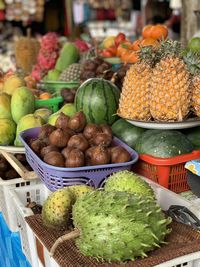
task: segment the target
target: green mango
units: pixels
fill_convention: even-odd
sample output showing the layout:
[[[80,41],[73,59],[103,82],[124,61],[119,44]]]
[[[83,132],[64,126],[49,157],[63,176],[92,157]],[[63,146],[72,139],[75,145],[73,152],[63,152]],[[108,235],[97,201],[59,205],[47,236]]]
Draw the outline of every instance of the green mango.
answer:
[[[41,127],[44,123],[43,119],[39,116],[37,116],[33,114],[29,114],[24,116],[19,120],[17,127],[16,136],[14,143],[15,146],[23,146],[22,142],[20,141],[19,136],[20,132],[24,131],[25,130],[30,128]]]
[[[61,72],[65,69],[70,65],[77,62],[79,58],[79,52],[76,46],[72,43],[66,43],[61,50],[60,55],[56,63],[55,69]]]
[[[10,95],[9,95],[5,93],[1,93],[0,96],[0,119],[11,119],[12,121],[11,108],[11,99]]]
[[[59,70],[55,69],[48,71],[48,73],[45,77],[45,81],[57,81],[61,73]]]
[[[16,129],[16,125],[13,120],[5,119],[0,119],[0,145],[12,145],[14,141],[15,137]]]
[[[52,111],[46,108],[41,108],[36,110],[35,109],[34,115],[39,116],[43,119],[45,123],[47,122],[49,117],[52,113]]]
[[[13,94],[11,100],[11,112],[13,119],[17,124],[21,118],[26,115],[34,112],[35,108],[35,98],[32,92],[26,87],[21,87],[17,89],[16,89]]]
[[[48,119],[48,124],[50,124],[54,126],[57,119],[58,118],[60,113],[62,112],[66,115],[70,116],[70,117],[74,115],[76,113],[76,109],[73,103],[68,103],[64,105],[60,110],[55,113],[52,114]]]

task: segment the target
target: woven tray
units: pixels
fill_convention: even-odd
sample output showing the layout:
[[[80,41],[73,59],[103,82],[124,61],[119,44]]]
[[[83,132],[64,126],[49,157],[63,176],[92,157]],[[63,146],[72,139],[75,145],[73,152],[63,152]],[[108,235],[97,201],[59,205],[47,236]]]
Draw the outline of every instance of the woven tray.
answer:
[[[97,266],[102,267],[108,267],[112,266],[115,267],[119,266],[128,267],[149,267],[157,265],[175,258],[189,254],[195,252],[200,251],[200,233],[191,229],[191,227],[175,222],[171,223],[172,232],[168,235],[167,240],[169,243],[154,251],[149,253],[147,258],[142,259],[138,259],[134,261],[123,264],[116,264],[100,263],[95,260],[88,257],[83,256],[76,247],[74,241],[66,241],[60,245],[57,249],[55,253],[54,258],[58,264],[62,267],[93,267]],[[57,238],[67,232],[52,231],[42,225],[42,220],[40,214],[36,215],[33,215],[25,218],[27,222],[35,234],[44,245],[49,250]]]

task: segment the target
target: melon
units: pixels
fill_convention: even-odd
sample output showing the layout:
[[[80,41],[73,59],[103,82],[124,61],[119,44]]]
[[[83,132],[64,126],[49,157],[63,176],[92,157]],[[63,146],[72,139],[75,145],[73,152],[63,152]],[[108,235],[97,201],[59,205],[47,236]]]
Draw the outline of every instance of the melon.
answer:
[[[185,135],[178,131],[170,130],[148,130],[145,132],[139,137],[135,147],[135,150],[140,154],[147,154],[156,157],[164,158],[168,158],[181,155],[184,154],[190,153],[193,151],[193,147],[192,143]]]
[[[111,82],[104,79],[98,78],[92,78],[83,83],[78,89],[75,98],[75,105],[77,111],[83,111],[86,117],[88,123],[102,124],[106,124],[110,125],[114,123],[118,118],[116,114],[118,108],[118,104],[120,95],[120,90]]]

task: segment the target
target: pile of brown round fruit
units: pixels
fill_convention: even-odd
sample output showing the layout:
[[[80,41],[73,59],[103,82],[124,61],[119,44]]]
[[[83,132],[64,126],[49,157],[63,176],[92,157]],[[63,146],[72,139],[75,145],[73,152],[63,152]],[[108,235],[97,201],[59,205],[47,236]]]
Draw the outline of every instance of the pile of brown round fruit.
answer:
[[[85,61],[84,60],[80,77],[81,82],[82,82],[90,78],[98,77],[99,78],[103,78],[109,80],[111,79],[114,73],[112,70],[112,65],[109,63],[102,60],[104,59],[97,57],[93,59],[89,59]]]
[[[3,180],[7,180],[12,179],[19,178],[19,175],[14,169],[3,156],[4,155],[0,155],[0,176]],[[26,168],[27,170],[32,171],[32,170],[29,164],[27,163],[25,154],[15,154],[16,159],[20,161]]]
[[[90,123],[87,124],[85,116],[83,112],[77,112],[74,116],[70,117],[62,113],[60,115],[56,121],[55,126],[47,124],[41,127],[39,134],[37,139],[31,140],[29,144],[33,151],[47,163],[54,166],[71,168],[76,167],[100,165],[114,163],[119,163],[126,162],[131,160],[131,156],[127,150],[121,146],[113,145],[113,134],[110,126],[106,125],[98,125]]]

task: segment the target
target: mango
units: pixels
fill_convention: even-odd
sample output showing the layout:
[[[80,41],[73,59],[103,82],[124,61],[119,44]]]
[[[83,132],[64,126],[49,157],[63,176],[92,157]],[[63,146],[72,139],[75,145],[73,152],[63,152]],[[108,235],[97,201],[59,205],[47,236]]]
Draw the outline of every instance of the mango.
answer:
[[[115,44],[115,36],[109,36],[105,38],[102,43],[103,48],[106,49],[110,47]]]
[[[52,113],[52,111],[46,108],[39,108],[41,109],[37,109],[34,113],[34,115],[39,116],[43,119],[45,123],[47,122],[49,117]]]
[[[12,121],[11,108],[11,99],[10,95],[9,95],[5,93],[1,93],[0,96],[0,119],[11,119]]]
[[[19,87],[13,94],[11,100],[11,112],[13,119],[17,124],[21,118],[26,115],[34,112],[35,108],[35,98],[32,92],[26,87]]]
[[[76,109],[73,103],[68,103],[66,104],[59,110],[55,113],[52,114],[48,119],[48,124],[50,124],[54,126],[57,119],[58,118],[60,113],[63,112],[65,115],[72,116],[76,113]]]
[[[39,116],[37,116],[33,114],[29,114],[24,116],[19,120],[17,127],[16,133],[16,137],[14,143],[15,146],[23,146],[22,142],[20,141],[19,136],[20,132],[24,131],[25,130],[30,128],[41,127],[44,123],[43,119]]]
[[[14,141],[15,137],[16,129],[16,125],[13,120],[5,119],[0,119],[0,145],[12,145]]]
[[[57,81],[61,73],[59,70],[55,69],[48,71],[47,75],[45,76],[43,80],[48,81]]]
[[[19,77],[15,75],[12,75],[8,77],[4,82],[3,88],[3,92],[8,93],[6,94],[12,95],[16,89],[24,85],[24,83]]]
[[[60,55],[56,63],[55,69],[56,69],[61,72],[65,69],[70,65],[77,62],[79,58],[79,52],[77,47],[72,43],[66,43],[61,50]]]

